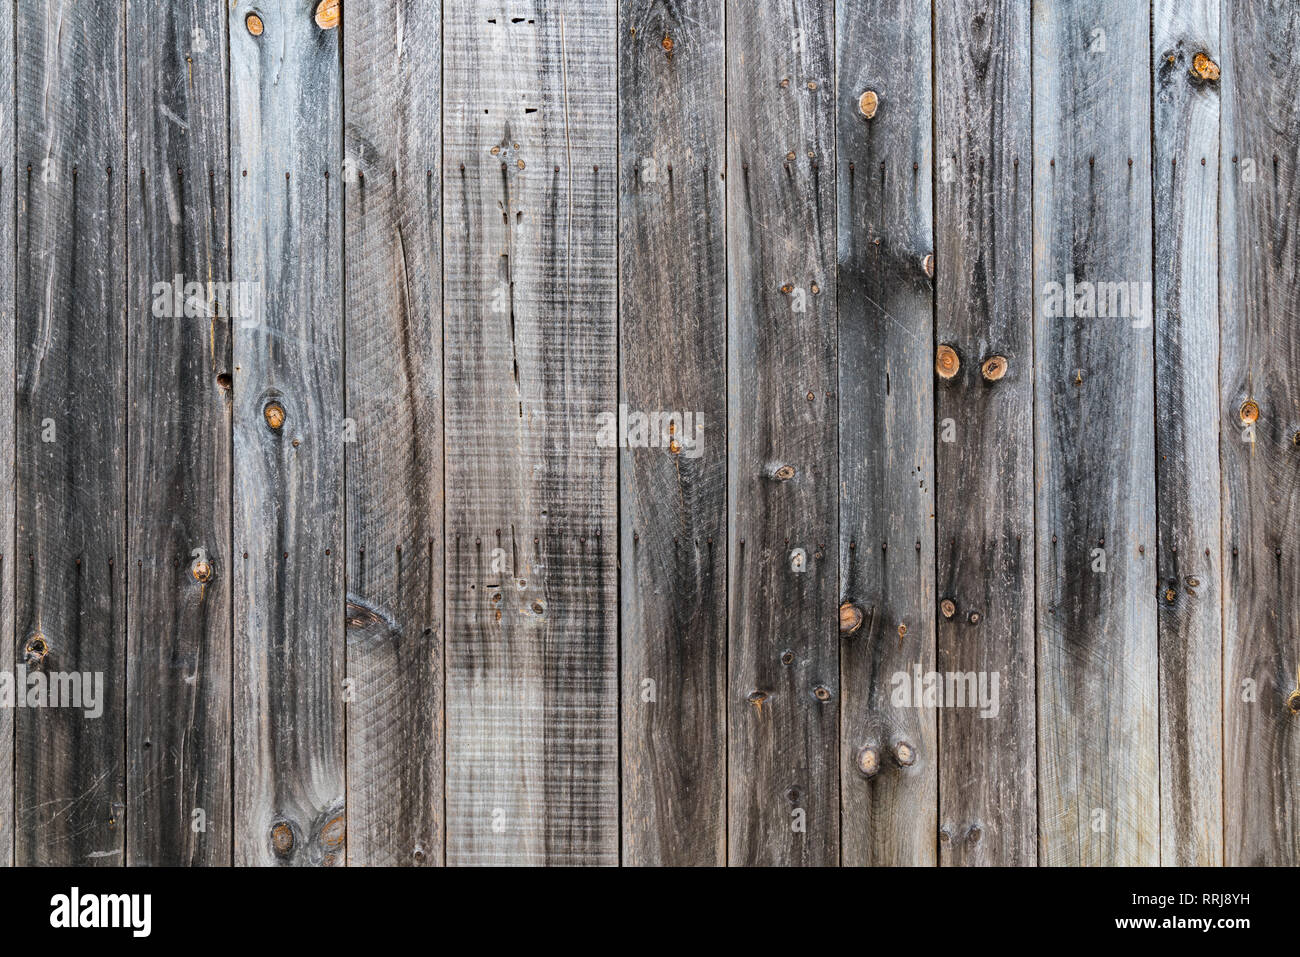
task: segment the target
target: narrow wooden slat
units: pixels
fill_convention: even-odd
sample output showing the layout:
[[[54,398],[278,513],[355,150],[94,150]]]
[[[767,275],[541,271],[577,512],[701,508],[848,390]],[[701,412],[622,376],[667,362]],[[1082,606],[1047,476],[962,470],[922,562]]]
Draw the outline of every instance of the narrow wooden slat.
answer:
[[[1300,814],[1296,799],[1300,784],[1300,718],[1287,703],[1300,669],[1300,566],[1297,561],[1297,491],[1300,487],[1300,378],[1297,374],[1300,273],[1294,244],[1300,222],[1295,196],[1300,183],[1295,147],[1300,130],[1300,6],[1227,0],[1222,6],[1222,100],[1220,206],[1222,225],[1220,303],[1222,350],[1220,370],[1223,525],[1225,833],[1225,865],[1295,865],[1300,862]]]
[[[840,690],[836,628],[837,513],[836,344],[834,21],[832,5],[824,0],[799,0],[783,5],[731,1],[726,10],[728,301],[729,583],[729,861],[734,864],[826,865],[839,860],[840,813],[837,761]]]
[[[446,400],[447,680],[447,863],[592,864],[618,861],[617,554],[615,455],[597,444],[600,415],[616,406],[616,296],[615,3],[568,0],[510,4],[494,2],[447,6],[444,30],[444,300]]]
[[[98,718],[76,708],[23,709],[16,713],[16,861],[29,865],[121,865],[123,848],[124,626],[125,276],[124,265],[123,5],[53,0],[17,8],[16,153],[23,173],[18,204],[17,346],[17,535],[16,634],[18,663],[49,674],[78,672],[102,693]]]
[[[1035,4],[1033,10],[1034,229],[1036,392],[1035,400],[1039,767],[1039,862],[1043,864],[1155,864],[1158,858],[1157,657],[1155,587],[1153,335],[1149,309],[1152,277],[1149,5],[1128,0],[1092,0],[1070,4]],[[1106,316],[1089,307],[1088,289],[1106,303]]]
[[[940,860],[946,864],[1033,865],[1037,858],[1033,472],[1032,137],[1030,114],[1029,6],[1019,0],[938,1],[935,8],[936,248],[936,344],[951,351],[958,365],[936,371],[936,538],[939,609],[937,671],[946,677],[939,719]],[[965,697],[948,701],[953,690]]]
[[[218,7],[196,0],[160,7],[145,0],[127,1],[127,145],[128,421],[127,786],[127,864],[175,866],[230,863],[231,606],[230,515],[230,315],[240,296],[216,285],[229,277],[225,18]]]
[[[344,696],[342,248],[340,51],[338,27],[318,27],[310,5],[288,0],[259,0],[257,34],[250,30],[248,6],[230,8],[232,279],[259,282],[265,307],[260,320],[240,320],[234,334],[234,415],[235,689],[234,724],[236,864],[341,864],[345,861]]]
[[[1222,607],[1220,587],[1220,511],[1218,411],[1219,313],[1218,308],[1219,82],[1213,78],[1219,47],[1219,0],[1155,0],[1153,15],[1153,143],[1156,334],[1156,499],[1159,541],[1158,558],[1161,862],[1185,866],[1213,866],[1222,862]]]
[[[344,33],[347,398],[345,442],[347,462],[348,669],[347,746],[349,862],[355,864],[439,864],[443,856],[442,619],[443,615],[440,97],[441,17],[439,7],[416,0],[384,0],[353,9],[352,28]]]
[[[935,665],[933,289],[928,270],[933,263],[932,181],[931,17],[929,7],[902,0],[840,0],[837,7],[839,250],[840,588],[850,627],[861,615],[861,624],[842,641],[841,661],[844,701],[840,754],[845,865],[922,865],[936,862],[937,770],[935,711],[912,692]]]
[[[14,6],[5,4],[0,10],[0,76],[4,85],[0,100],[5,108],[0,111],[0,382],[14,382],[15,311],[15,234],[16,198],[14,98]],[[16,658],[14,652],[14,469],[15,464],[14,409],[14,390],[8,386],[0,390],[0,670],[11,670]],[[14,844],[13,812],[14,784],[13,776],[14,710],[0,708],[0,866],[12,865]]]
[[[726,401],[725,72],[722,0],[693,0],[674,6],[651,0],[621,0],[619,29],[620,169],[620,408],[628,408],[629,445],[620,452],[620,519],[622,656],[623,859],[626,864],[688,865],[723,864],[726,858]],[[665,426],[638,433],[636,415],[679,414],[670,436]]]

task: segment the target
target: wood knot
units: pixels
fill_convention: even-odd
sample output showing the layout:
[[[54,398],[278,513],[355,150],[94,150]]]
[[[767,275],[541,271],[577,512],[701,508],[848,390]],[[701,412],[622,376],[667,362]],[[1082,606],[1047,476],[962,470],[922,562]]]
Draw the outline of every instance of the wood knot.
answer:
[[[910,767],[916,762],[916,751],[908,742],[900,741],[894,745],[894,757],[899,766],[904,767]]]
[[[877,93],[872,90],[867,90],[861,93],[858,102],[858,110],[861,117],[867,120],[873,119],[876,114],[879,103],[879,99]]]
[[[286,821],[279,821],[272,826],[270,833],[270,841],[273,852],[279,857],[286,857],[291,854],[295,843],[295,837],[292,825]]]
[[[848,637],[857,633],[860,629],[864,619],[864,614],[862,608],[853,602],[845,601],[839,608],[839,630],[841,637]]]
[[[872,777],[879,771],[879,755],[876,749],[868,745],[860,747],[855,754],[855,765],[859,773],[868,779]]]
[[[272,401],[265,406],[264,411],[264,417],[267,424],[271,429],[277,431],[281,429],[285,421],[286,415],[284,407],[278,402]]]
[[[198,583],[205,584],[211,580],[213,576],[213,567],[210,562],[204,561],[197,561],[192,566],[191,570],[193,576]]]
[[[773,476],[776,480],[784,482],[794,478],[796,471],[793,466],[787,464],[779,467],[774,471]]]
[[[955,350],[950,346],[945,344],[938,347],[936,354],[935,369],[938,375],[945,380],[952,379],[960,369],[960,360]]]
[[[933,280],[935,273],[935,260],[933,254],[927,254],[922,261],[922,268],[928,278]]]
[[[1000,355],[994,355],[987,358],[982,365],[981,369],[984,379],[990,382],[995,382],[1003,378],[1007,370],[1007,362],[1006,358]]]
[[[24,649],[26,661],[38,664],[46,658],[50,650],[48,641],[41,633],[35,633],[26,641]]]
[[[245,19],[246,28],[251,35],[256,36],[261,36],[265,28],[262,19],[255,13],[249,13]]]
[[[315,10],[315,23],[323,30],[332,29],[338,25],[340,18],[340,0],[321,0]]]
[[[949,619],[953,618],[956,612],[956,604],[952,599],[944,598],[940,604],[940,609],[941,613],[945,619]]]
[[[1287,708],[1293,715],[1300,714],[1300,688],[1291,692],[1287,699],[1286,704]]]
[[[814,696],[820,701],[828,701],[831,697],[831,693],[829,689],[823,685],[818,685],[813,690]]]
[[[1199,80],[1207,82],[1217,82],[1220,78],[1220,69],[1216,62],[1205,52],[1198,52],[1193,58],[1191,71]]]
[[[344,815],[339,815],[326,822],[322,827],[320,833],[320,841],[323,846],[330,848],[338,848],[344,844],[346,837],[346,821]]]

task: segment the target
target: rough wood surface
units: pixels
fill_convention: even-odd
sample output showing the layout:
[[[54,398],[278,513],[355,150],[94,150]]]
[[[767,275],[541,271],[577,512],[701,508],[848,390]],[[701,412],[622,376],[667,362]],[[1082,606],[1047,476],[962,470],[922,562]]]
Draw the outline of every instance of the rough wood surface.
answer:
[[[1287,705],[1290,693],[1300,687],[1300,566],[1297,562],[1297,492],[1300,488],[1299,340],[1295,333],[1300,310],[1300,263],[1293,248],[1300,220],[1294,193],[1300,185],[1295,147],[1300,131],[1300,6],[1229,1],[1222,5],[1221,250],[1220,314],[1222,319],[1221,398],[1221,451],[1223,467],[1224,733],[1225,865],[1295,865],[1300,862],[1300,819],[1296,799],[1300,781],[1300,719]]]
[[[447,854],[448,864],[615,864],[619,858],[616,457],[597,443],[600,413],[616,408],[617,161],[615,135],[614,1],[540,0],[527,5],[492,3],[447,7],[444,28],[444,173],[447,615]]]
[[[239,864],[327,865],[344,863],[346,852],[344,744],[344,587],[342,237],[339,29],[321,29],[296,0],[259,0],[260,34],[250,31],[244,6],[230,11],[231,221],[232,279],[260,282],[265,314],[236,324],[234,337],[235,787],[235,861]]]
[[[621,449],[620,484],[623,860],[627,864],[700,865],[726,862],[726,357],[725,134],[723,0],[691,0],[679,5],[650,0],[621,0],[619,21],[620,181],[620,402],[632,416],[677,413],[671,436],[662,425],[640,445]]]
[[[7,78],[0,100],[0,176],[0,382],[14,382],[15,336],[15,228],[16,192],[14,91],[11,82],[14,75],[14,6],[6,5],[0,8],[0,76]],[[14,651],[14,567],[14,512],[15,422],[14,389],[0,389],[0,671],[11,668],[16,659]],[[0,708],[0,866],[12,865],[14,845],[13,806],[14,792],[14,709]]]
[[[729,670],[729,863],[736,864],[826,865],[839,861],[840,808],[837,766],[840,683],[836,629],[837,512],[835,195],[834,18],[830,3],[801,0],[782,6],[731,1],[726,9],[727,57],[728,360]]]
[[[227,280],[229,266],[225,19],[219,7],[193,0],[161,7],[143,0],[127,0],[127,89],[128,303],[128,462],[127,721],[127,864],[132,865],[230,864],[231,728],[230,391],[230,313],[238,298],[206,285]]]
[[[1219,313],[1218,307],[1219,81],[1206,80],[1196,71],[1209,72],[1202,58],[1219,58],[1219,0],[1155,0],[1153,11],[1153,135],[1156,373],[1156,505],[1159,540],[1157,567],[1160,675],[1160,859],[1165,865],[1218,865],[1222,860],[1222,608],[1220,584],[1220,507],[1218,409]]]
[[[933,670],[935,650],[933,292],[926,261],[933,253],[930,11],[906,0],[842,0],[837,4],[839,248],[839,479],[840,601],[859,607],[863,623],[841,645],[841,680],[844,692],[840,755],[845,865],[922,865],[936,862],[937,768],[936,711],[912,699],[898,700],[898,691]]]
[[[1033,462],[1032,132],[1027,110],[1031,85],[1028,5],[1018,0],[939,1],[935,8],[936,246],[936,345],[953,349],[960,363],[951,379],[936,373],[935,424],[938,673],[960,675],[963,700],[944,701],[939,710],[940,859],[945,864],[1034,864],[1037,856]]]
[[[368,5],[344,36],[343,64],[345,133],[347,476],[347,667],[349,682],[347,726],[349,864],[439,864],[443,853],[442,619],[443,615],[440,92],[441,20],[439,7],[415,0],[386,0]]]
[[[1156,864],[1159,850],[1157,680],[1152,322],[1135,315],[1152,278],[1149,5],[1128,0],[1090,0],[1085,3],[1033,6],[1034,227],[1036,392],[1039,858],[1041,864]],[[1087,309],[1087,287],[1070,283],[1139,284],[1126,309],[1110,285],[1102,294],[1107,316]],[[1081,303],[1074,315],[1049,315],[1048,283],[1057,283],[1056,298]]]
[[[16,712],[15,806],[16,859],[20,864],[121,866],[124,843],[124,533],[126,388],[124,146],[123,6],[55,0],[17,7],[16,156],[23,173],[18,204],[16,431],[17,531],[15,662],[47,674],[79,672],[102,689],[102,713],[94,718],[78,707],[27,709]]]

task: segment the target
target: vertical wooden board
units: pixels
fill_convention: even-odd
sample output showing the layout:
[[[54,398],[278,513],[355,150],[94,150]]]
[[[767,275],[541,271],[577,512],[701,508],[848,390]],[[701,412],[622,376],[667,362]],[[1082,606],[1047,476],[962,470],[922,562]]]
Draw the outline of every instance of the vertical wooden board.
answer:
[[[945,864],[1033,865],[1037,857],[1033,461],[1032,120],[1025,107],[1030,98],[1029,6],[1019,0],[938,1],[935,8],[936,250],[935,420],[938,673],[944,676],[939,721],[940,860]]]
[[[827,865],[839,862],[840,818],[837,760],[840,690],[835,608],[837,553],[836,323],[834,77],[834,9],[828,0],[799,0],[782,6],[732,1],[726,11],[728,302],[729,686],[729,862],[739,865]]]
[[[1092,0],[1073,4],[1041,4],[1033,6],[1033,43],[1036,498],[1038,592],[1039,861],[1043,864],[1156,864],[1158,857],[1157,677],[1153,399],[1152,265],[1150,149],[1149,5],[1128,0]],[[1107,314],[1098,317],[1098,288]]]
[[[341,865],[345,860],[343,494],[342,216],[338,167],[342,149],[338,27],[322,28],[313,19],[315,4],[294,0],[259,0],[230,8],[232,280],[261,283],[262,315],[237,322],[234,334],[234,414],[235,690],[234,725],[236,864]]]
[[[355,864],[439,864],[443,859],[442,617],[443,613],[440,101],[441,17],[439,7],[414,0],[387,0],[369,5],[344,36],[347,388],[347,662],[351,693],[347,705],[349,861]]]
[[[128,414],[127,793],[127,864],[176,866],[230,863],[231,606],[230,515],[230,314],[239,308],[239,291],[221,285],[229,276],[225,17],[219,7],[193,0],[161,7],[143,0],[127,0],[127,152]]]
[[[616,293],[615,4],[562,0],[510,3],[448,5],[444,27],[444,300],[446,401],[447,679],[447,861],[458,864],[610,864],[618,861],[617,556],[615,457],[597,444],[600,414],[616,405]]]
[[[1218,303],[1219,85],[1218,80],[1219,0],[1154,0],[1152,45],[1155,290],[1156,378],[1156,499],[1159,541],[1157,563],[1159,649],[1161,862],[1183,866],[1218,865],[1222,860],[1222,607],[1220,595],[1220,510],[1218,405],[1219,319]]]
[[[926,261],[933,254],[931,38],[930,7],[905,0],[840,0],[837,8],[839,268],[839,456],[841,667],[844,696],[840,754],[845,864],[922,865],[936,862],[937,776],[935,711],[910,692],[934,668],[935,620],[933,413],[933,292]]]
[[[16,198],[14,98],[14,6],[5,4],[0,10],[0,74],[4,84],[0,99],[5,108],[0,111],[0,382],[14,383],[15,307],[15,236]],[[0,669],[11,670],[14,662],[14,468],[15,462],[14,419],[14,391],[12,386],[0,389]],[[13,810],[14,786],[13,776],[14,709],[4,707],[0,712],[0,866],[12,865],[14,844]]]
[[[125,355],[123,61],[123,5],[54,0],[45,4],[22,4],[17,11],[16,154],[24,171],[18,203],[17,366],[17,550],[24,558],[17,568],[15,664],[47,675],[81,673],[83,689],[97,689],[95,708],[28,708],[16,711],[16,860],[25,865],[121,865],[123,848],[124,633]]]
[[[619,30],[620,174],[620,408],[627,408],[627,435],[611,420],[620,457],[623,862],[630,864],[683,865],[723,864],[726,859],[726,377],[725,68],[722,0],[693,0],[678,6],[649,0],[621,0]],[[637,418],[676,413],[671,435]]]
[[[1300,570],[1296,556],[1300,478],[1300,342],[1295,335],[1300,299],[1300,262],[1293,247],[1300,221],[1295,195],[1300,185],[1295,147],[1300,131],[1300,6],[1227,0],[1222,7],[1221,284],[1221,440],[1223,504],[1224,702],[1224,863],[1231,865],[1295,865],[1300,862],[1300,816],[1296,801],[1300,775],[1300,703],[1290,696],[1300,678]]]

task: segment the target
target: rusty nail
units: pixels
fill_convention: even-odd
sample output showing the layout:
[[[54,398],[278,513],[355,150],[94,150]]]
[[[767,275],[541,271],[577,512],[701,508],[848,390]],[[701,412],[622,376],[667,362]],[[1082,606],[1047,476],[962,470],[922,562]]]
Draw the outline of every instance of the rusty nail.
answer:
[[[264,27],[262,19],[255,13],[251,13],[247,15],[245,22],[248,32],[254,36],[259,36],[263,33]]]
[[[960,360],[955,350],[950,345],[941,345],[937,348],[935,367],[937,374],[944,379],[951,379],[956,375],[960,367]]]
[[[956,612],[956,607],[955,602],[951,599],[943,599],[940,604],[940,609],[943,616],[948,619],[953,618]]]
[[[839,607],[839,629],[841,637],[848,637],[857,633],[863,623],[864,615],[861,607],[852,602],[846,601]]]
[[[1242,423],[1251,424],[1257,421],[1259,417],[1260,411],[1258,404],[1252,399],[1248,399],[1242,405],[1240,411],[1240,416]]]
[[[192,567],[192,572],[194,579],[200,583],[206,583],[211,580],[213,573],[213,567],[208,561],[196,561]]]
[[[340,16],[340,0],[321,0],[315,10],[315,21],[318,27],[324,30],[331,29],[338,25]]]
[[[681,449],[680,443],[675,438],[670,440],[668,448],[671,454],[678,454]]]
[[[855,763],[859,773],[868,778],[873,777],[879,769],[879,754],[875,748],[864,745],[858,749],[855,758]]]
[[[272,402],[267,404],[264,410],[264,417],[269,427],[274,430],[279,430],[282,426],[285,420],[286,415],[283,406],[277,402]]]
[[[766,700],[768,696],[766,692],[759,690],[754,690],[747,697],[748,702],[757,706],[761,706],[762,702]]]
[[[900,637],[905,637],[908,632],[907,624],[901,622],[898,627],[898,634]]]
[[[1204,52],[1199,52],[1193,57],[1192,71],[1199,78],[1204,81],[1214,82],[1220,80],[1220,67]]]
[[[858,103],[858,109],[861,116],[865,119],[869,120],[873,118],[876,114],[879,102],[878,96],[874,90],[866,90],[860,95]]]
[[[987,358],[982,365],[981,369],[983,376],[987,381],[994,382],[999,380],[1005,375],[1007,368],[1007,360],[1003,356],[995,355]]]
[[[674,42],[666,33],[661,43],[663,49],[668,53],[672,53]]]

